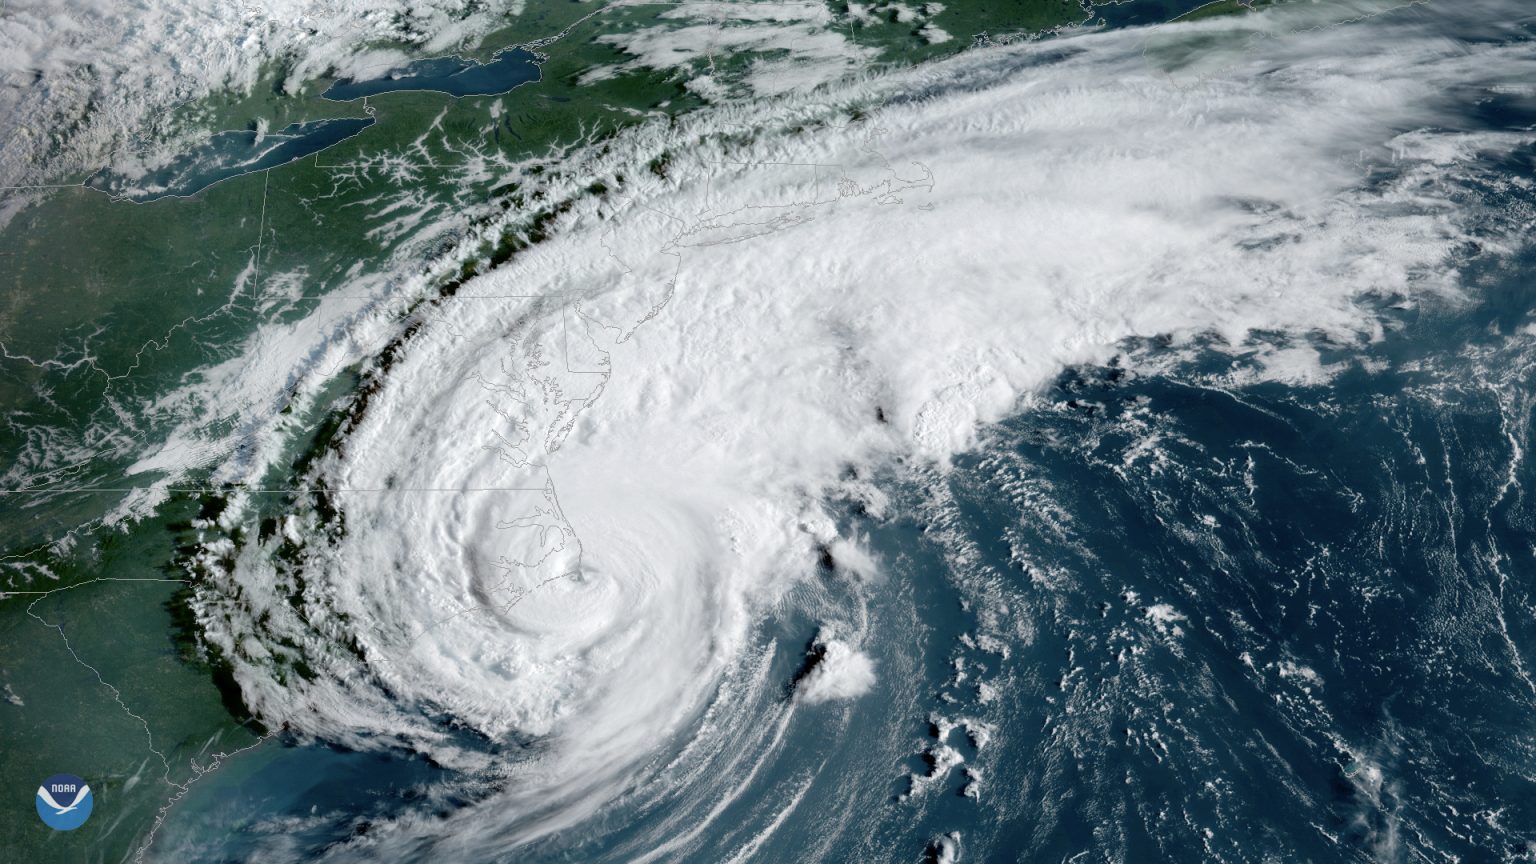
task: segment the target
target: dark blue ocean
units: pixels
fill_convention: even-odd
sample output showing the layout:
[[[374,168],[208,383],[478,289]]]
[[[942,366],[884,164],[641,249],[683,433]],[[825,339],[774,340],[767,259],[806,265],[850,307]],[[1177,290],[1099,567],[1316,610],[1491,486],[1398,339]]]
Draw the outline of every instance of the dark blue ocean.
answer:
[[[756,847],[760,860],[917,861],[958,851],[964,861],[1512,861],[1536,858],[1536,595],[1536,529],[1531,451],[1536,344],[1531,259],[1488,265],[1478,296],[1464,305],[1383,304],[1387,336],[1363,347],[1312,342],[1329,376],[1309,384],[1255,377],[1261,347],[1129,345],[1112,364],[1070,369],[1028,409],[994,428],[947,473],[924,467],[880,479],[898,503],[881,519],[844,506],[845,532],[863,536],[889,572],[877,591],[858,601],[850,579],[828,564],[798,609],[865,605],[880,682],[861,700],[797,708],[776,748],[742,739],[756,770],[688,856],[662,860],[725,861],[777,820],[789,822]],[[495,790],[487,778],[458,777],[415,759],[347,753],[278,739],[195,786],[154,847],[168,861],[194,848],[202,861],[308,858],[408,812],[440,819]],[[642,789],[600,820],[499,861],[622,861],[667,840],[655,827],[698,822],[743,775],[723,769],[665,788]],[[787,689],[815,632],[812,616],[791,611],[763,628]],[[788,711],[784,699],[756,707],[767,723]]]
[[[878,559],[883,577],[869,585],[827,560],[759,629],[758,646],[775,686],[734,707],[749,721],[694,730],[707,751],[698,770],[674,770],[690,740],[674,742],[639,784],[596,817],[490,860],[511,862],[730,861],[923,862],[1489,862],[1536,861],[1536,472],[1527,456],[1536,445],[1536,255],[1470,242],[1453,263],[1465,276],[1464,298],[1364,297],[1383,329],[1344,343],[1313,334],[1254,334],[1248,343],[1141,341],[1124,344],[1113,361],[1068,369],[946,468],[899,463],[870,478],[891,500],[879,514],[854,501],[833,502],[843,536],[856,537]],[[493,804],[506,779],[457,774],[414,756],[349,753],[281,735],[193,785],[159,833],[149,861],[455,860],[455,850],[495,847],[483,835],[454,846],[454,815]],[[859,699],[801,705],[792,693],[828,617],[860,622],[879,678]],[[1465,188],[1492,237],[1530,223],[1536,167],[1529,144]],[[1470,99],[1466,129],[1529,129],[1536,121],[1529,95]],[[1315,360],[1289,375],[1272,373],[1278,353]]]

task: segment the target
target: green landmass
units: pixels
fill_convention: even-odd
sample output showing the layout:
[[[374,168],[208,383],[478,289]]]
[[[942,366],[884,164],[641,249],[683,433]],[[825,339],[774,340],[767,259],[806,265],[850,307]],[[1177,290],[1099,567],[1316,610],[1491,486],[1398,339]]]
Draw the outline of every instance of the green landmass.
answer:
[[[706,104],[687,88],[685,70],[630,68],[631,58],[599,36],[658,24],[675,3],[625,7],[587,18],[594,6],[541,2],[464,54],[482,59],[502,48],[571,31],[542,48],[541,80],[500,95],[458,98],[430,92],[391,93],[348,104],[319,99],[325,80],[285,93],[283,69],[275,67],[248,93],[221,94],[175,107],[160,125],[169,131],[278,128],[297,121],[371,114],[378,121],[358,136],[304,160],[221,182],[192,196],[134,204],[81,186],[38,197],[0,228],[0,376],[0,452],[14,455],[0,469],[33,485],[0,491],[0,650],[0,761],[0,775],[13,800],[0,810],[0,835],[12,860],[34,862],[118,861],[130,856],[167,802],[221,752],[249,747],[263,731],[246,716],[222,662],[197,643],[188,603],[193,521],[218,502],[221,493],[175,492],[153,517],[123,529],[96,525],[124,495],[74,490],[139,488],[154,478],[127,475],[130,459],[181,418],[148,407],[196,370],[228,360],[262,323],[299,320],[354,280],[386,271],[396,258],[431,252],[425,226],[462,225],[524,206],[502,176],[467,178],[473,160],[531,164],[585,137],[600,138],[651,117],[683,114]],[[1076,0],[971,1],[908,5],[921,15],[870,3],[868,20],[849,26],[852,42],[872,50],[874,67],[926,61],[990,39],[1033,37],[1091,17]],[[81,830],[64,835],[42,826],[30,803],[38,780],[65,770],[88,778],[97,795],[96,814]],[[728,83],[773,54],[699,59]],[[1242,4],[1222,0],[1185,13],[1189,19],[1242,10]],[[486,264],[505,258],[521,243],[509,237],[485,251]],[[622,73],[587,82],[583,76],[598,67],[625,67]],[[277,493],[257,509],[278,514],[286,500]],[[331,407],[323,398],[306,422],[320,423]],[[404,212],[418,213],[415,225],[395,222]],[[848,18],[851,6],[838,2],[833,12]],[[929,24],[951,37],[937,42]],[[382,212],[405,199],[409,209]]]

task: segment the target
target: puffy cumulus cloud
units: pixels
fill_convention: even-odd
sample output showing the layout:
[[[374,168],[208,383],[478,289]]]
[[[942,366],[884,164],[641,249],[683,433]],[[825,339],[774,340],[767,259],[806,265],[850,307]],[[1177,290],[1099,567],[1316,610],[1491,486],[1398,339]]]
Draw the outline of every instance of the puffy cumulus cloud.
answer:
[[[1242,346],[1257,333],[1323,333],[1343,342],[1374,338],[1384,325],[1364,299],[1409,302],[1463,292],[1453,257],[1484,218],[1465,182],[1485,157],[1527,144],[1530,136],[1471,130],[1474,94],[1532,73],[1531,44],[1484,40],[1474,50],[1438,39],[1438,22],[1410,18],[1264,40],[1200,77],[1175,78],[1148,64],[1144,33],[1103,33],[1061,43],[992,49],[826,94],[832,105],[721,108],[677,127],[637,129],[571,161],[570,189],[622,173],[619,195],[577,197],[543,242],[414,316],[333,452],[304,479],[332,490],[300,550],[253,541],[201,588],[202,620],[230,658],[249,702],[268,721],[352,746],[411,746],[447,764],[505,772],[506,791],[452,819],[407,819],[331,856],[376,861],[393,842],[505,850],[579,822],[656,770],[662,745],[692,732],[661,790],[696,781],[741,789],[791,713],[754,640],[754,625],[791,596],[827,546],[828,496],[869,494],[854,481],[914,460],[941,466],[986,424],[1017,410],[1067,364],[1107,359],[1126,338],[1211,336]],[[260,357],[229,374],[243,395],[290,383],[281,358]],[[873,670],[849,647],[825,672],[818,693],[853,693]],[[464,729],[493,740],[538,740],[523,761],[466,744]],[[323,355],[337,340],[325,321],[289,328],[284,345],[313,337]],[[300,434],[253,411],[241,434]],[[1247,21],[1193,27],[1196,37],[1246,35]],[[302,656],[308,675],[277,674],[283,654]],[[1491,248],[1524,240],[1480,236]],[[664,172],[640,170],[666,153]]]
[[[874,663],[867,655],[837,637],[835,631],[825,631],[819,635],[814,650],[814,664],[799,681],[796,690],[797,697],[808,704],[855,698],[869,691],[876,681]]]
[[[723,2],[719,0],[689,0],[662,14],[654,25],[599,37],[635,58],[621,67],[601,67],[588,73],[590,79],[604,78],[632,68],[694,70],[688,87],[705,98],[723,99],[733,91],[722,82],[718,67],[744,56],[756,55],[741,78],[753,95],[773,95],[805,91],[858,71],[877,51],[855,44],[826,4],[814,2]]]
[[[190,0],[20,0],[0,6],[0,185],[39,180],[44,169],[57,173],[97,167],[114,149],[138,150],[163,132],[164,109],[222,88],[247,89],[279,59],[285,62],[290,88],[333,69],[344,73],[400,61],[402,54],[365,47],[383,42],[407,43],[424,52],[447,51],[468,43],[521,7],[523,0],[396,0],[382,3],[353,0],[249,0],[237,3],[207,3]]]

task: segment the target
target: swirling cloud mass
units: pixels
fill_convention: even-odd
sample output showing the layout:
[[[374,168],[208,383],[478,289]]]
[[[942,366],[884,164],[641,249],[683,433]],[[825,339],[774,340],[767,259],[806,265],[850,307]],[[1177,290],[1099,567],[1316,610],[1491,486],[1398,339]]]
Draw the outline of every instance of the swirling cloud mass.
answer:
[[[332,856],[368,858],[393,843],[502,851],[572,826],[663,778],[717,770],[716,784],[745,783],[798,704],[777,702],[762,624],[815,578],[825,549],[850,587],[846,600],[807,607],[826,627],[816,665],[800,680],[808,704],[857,699],[887,672],[858,652],[867,639],[860,599],[884,578],[877,554],[841,531],[830,501],[854,501],[878,516],[884,494],[867,479],[911,465],[943,466],[1070,364],[1108,361],[1128,338],[1216,338],[1233,351],[1271,352],[1253,334],[1308,334],[1348,346],[1382,338],[1377,307],[1461,296],[1456,259],[1475,220],[1460,191],[1483,157],[1528,144],[1526,133],[1457,130],[1446,94],[1518,79],[1534,71],[1528,44],[1460,51],[1406,18],[1349,27],[1253,36],[1276,21],[1218,22],[1196,33],[1241,46],[1191,69],[1160,69],[1144,32],[1126,31],[968,53],[938,66],[876,78],[787,105],[716,108],[674,129],[641,128],[579,158],[609,189],[569,198],[542,242],[430,304],[393,337],[329,450],[298,480],[321,492],[280,531],[225,556],[199,598],[208,635],[234,660],[241,689],[261,718],[350,748],[407,747],[455,769],[497,775],[499,791],[442,823],[408,817]],[[1274,352],[1276,381],[1295,374],[1296,356]],[[334,342],[333,322],[315,319],[317,351]]]

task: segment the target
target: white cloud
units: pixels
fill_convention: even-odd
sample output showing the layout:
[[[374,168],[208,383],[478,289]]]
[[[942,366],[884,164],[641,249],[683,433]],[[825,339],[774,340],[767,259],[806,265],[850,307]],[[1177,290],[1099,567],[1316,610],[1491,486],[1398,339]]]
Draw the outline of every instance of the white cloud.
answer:
[[[56,171],[95,169],[115,150],[138,150],[159,135],[174,131],[165,126],[166,109],[224,88],[247,90],[280,58],[289,64],[288,85],[293,86],[337,68],[344,72],[401,60],[400,52],[368,49],[368,44],[389,41],[410,43],[425,53],[448,51],[473,41],[521,7],[521,0],[498,0],[485,4],[453,0],[247,0],[235,3],[182,0],[20,0],[0,5],[0,185],[40,180],[43,167]]]
[[[745,80],[754,94],[773,95],[802,91],[837,79],[859,69],[876,52],[850,42],[825,4],[794,2],[722,2],[690,0],[659,16],[666,22],[628,32],[608,34],[598,40],[613,45],[635,58],[622,68],[674,69],[705,61],[713,71],[716,63],[728,63],[740,55],[773,54],[775,59],[755,59]],[[588,73],[590,80],[616,73],[612,68],[601,67]],[[712,71],[709,94],[717,94],[722,84]]]
[[[798,684],[797,696],[808,704],[852,699],[867,693],[876,681],[873,661],[863,653],[839,639],[823,636],[817,644],[823,656]]]
[[[782,693],[752,636],[755,623],[815,571],[828,495],[900,458],[941,465],[1069,364],[1107,358],[1129,336],[1217,334],[1239,345],[1254,331],[1326,334],[1342,343],[1375,337],[1382,327],[1363,296],[1455,296],[1462,287],[1447,258],[1478,215],[1459,185],[1466,162],[1519,143],[1494,134],[1392,160],[1402,130],[1451,126],[1443,95],[1531,74],[1532,57],[1490,42],[1470,52],[1431,31],[1307,33],[1266,43],[1205,78],[1177,80],[1147,65],[1141,33],[1082,36],[1063,59],[1058,44],[989,50],[815,97],[859,108],[891,99],[864,124],[805,99],[720,109],[678,125],[639,128],[567,161],[569,190],[622,170],[622,203],[582,198],[541,243],[425,315],[338,452],[315,470],[347,517],[347,533],[307,543],[305,614],[276,599],[282,570],[265,550],[248,547],[223,590],[203,594],[214,638],[226,638],[248,701],[269,720],[364,748],[383,738],[431,752],[442,764],[484,765],[433,718],[491,736],[538,735],[548,744],[483,811],[370,832],[371,854],[417,830],[505,849],[580,820],[636,783],[660,745],[693,728],[688,759],[749,759],[725,731]],[[331,321],[266,333],[246,365],[220,370],[254,409],[242,431],[262,442],[252,452],[275,459],[287,431],[258,397],[305,374],[286,358],[345,353]],[[269,646],[301,645],[315,679],[279,681],[263,659],[238,652],[233,633]],[[871,684],[874,669],[849,646],[815,687],[832,696]],[[634,168],[670,152],[666,179]],[[1179,613],[1157,605],[1145,611],[1162,628]]]
[[[940,44],[951,41],[953,39],[952,35],[935,24],[931,23],[927,23],[921,28],[919,32],[926,42],[930,44]]]

